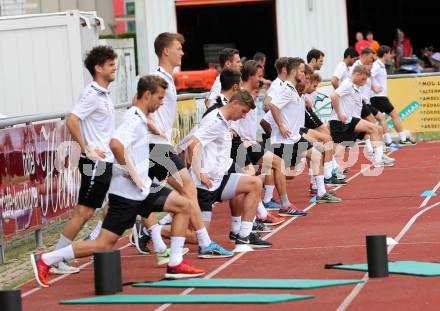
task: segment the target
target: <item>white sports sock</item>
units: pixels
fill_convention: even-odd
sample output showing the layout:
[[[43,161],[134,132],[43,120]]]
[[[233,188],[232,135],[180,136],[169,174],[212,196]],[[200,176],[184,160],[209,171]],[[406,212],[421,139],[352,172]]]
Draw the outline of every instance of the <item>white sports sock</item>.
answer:
[[[398,134],[401,141],[405,141],[407,138],[406,133],[402,131],[403,132],[399,132]]]
[[[267,217],[268,213],[262,202],[263,201],[260,201],[258,206],[256,214],[257,214],[260,219],[265,219]]]
[[[333,169],[339,169],[339,166],[334,156],[332,157]]]
[[[55,250],[61,249],[67,246],[72,244],[72,241],[70,240],[62,234],[60,234],[60,236],[55,248]]]
[[[212,241],[211,240],[208,232],[207,231],[206,227],[203,227],[203,228],[196,231],[196,235],[198,240],[199,246],[204,247],[206,247],[210,245]]]
[[[210,223],[212,218],[212,212],[206,211],[202,211],[202,220],[205,222]]]
[[[243,222],[242,220],[240,229],[239,234],[240,237],[247,237],[251,233],[253,224],[252,222],[244,221]]]
[[[148,229],[144,226],[142,228],[142,232],[146,235],[150,235],[150,233]]]
[[[371,139],[366,139],[365,141],[365,145],[367,149],[368,154],[369,153],[373,153],[373,147],[371,141]]]
[[[180,264],[182,262],[183,258],[183,248],[185,241],[185,237],[176,237],[172,236],[171,239],[171,246],[170,244],[171,252],[170,257],[168,265],[171,266],[176,266]]]
[[[237,216],[232,216],[231,219],[232,219],[231,224],[231,230],[234,234],[238,234],[240,230],[241,224],[241,216],[235,217]]]
[[[99,219],[95,227],[89,235],[90,240],[95,240],[98,236],[101,230],[102,225],[102,221],[100,220]]]
[[[162,226],[158,224],[156,224],[147,229],[151,231],[151,236],[155,252],[158,253],[163,253],[167,248],[167,247],[162,238],[161,234],[161,230]]]
[[[160,220],[159,219],[159,224],[162,225],[168,224],[168,223],[172,222],[172,214],[169,213],[167,214]]]
[[[316,189],[317,185],[316,187],[316,181],[313,174],[313,171],[310,167],[309,170],[310,182],[312,186],[312,189]]]
[[[282,207],[286,207],[286,208],[290,207],[291,203],[288,198],[288,195],[286,194],[282,195],[281,196],[281,205]]]
[[[375,161],[378,162],[382,161],[383,153],[383,147],[381,146],[377,147],[376,147],[374,151],[375,155]]]
[[[319,176],[315,176],[317,187],[317,195],[320,196],[324,195],[326,193],[324,180],[324,176],[322,175],[317,175]]]
[[[63,248],[59,249],[58,249],[54,251],[46,253],[43,253],[41,259],[42,257],[43,262],[50,266],[51,266],[62,261],[67,260],[75,259],[72,245],[71,244]]]
[[[265,190],[264,195],[263,202],[266,203],[270,202],[273,197],[273,194],[275,187],[274,185],[265,185]]]
[[[388,144],[392,143],[392,139],[390,134],[389,133],[385,133],[384,136],[385,143]]]
[[[332,177],[332,170],[333,166],[331,161],[327,162],[325,162],[324,165],[324,177],[327,178],[327,179]]]

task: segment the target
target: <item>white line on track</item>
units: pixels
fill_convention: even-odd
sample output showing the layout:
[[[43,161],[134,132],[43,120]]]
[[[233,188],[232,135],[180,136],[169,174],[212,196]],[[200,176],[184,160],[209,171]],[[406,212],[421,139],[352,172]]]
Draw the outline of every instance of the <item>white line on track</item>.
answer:
[[[356,285],[347,297],[342,302],[337,309],[337,311],[342,311],[346,310],[367,283],[369,279],[368,277],[368,273],[365,273],[362,279],[363,283]],[[436,206],[440,205],[440,201],[430,206],[424,208],[414,215],[408,222],[400,232],[394,239],[399,242],[402,238],[409,230],[418,218],[423,214]],[[427,204],[432,197],[427,197],[421,204],[418,208],[422,208],[422,204]],[[396,245],[390,245],[387,250],[387,253],[390,254],[393,249]],[[440,181],[433,189],[433,190],[440,185]]]
[[[204,277],[205,279],[209,279],[216,275],[228,267],[240,258],[244,256],[247,253],[240,253],[232,258]],[[265,240],[269,238],[294,221],[300,217],[292,217],[279,226],[274,230],[261,239]],[[345,181],[349,182],[364,172],[370,169],[372,165],[369,165]],[[167,309],[172,304],[165,304],[155,309],[155,311],[162,311]],[[186,295],[192,292],[196,288],[188,288],[180,293],[180,295]],[[312,203],[303,210],[307,211],[316,205],[316,203]],[[339,186],[334,189],[337,190],[343,186]]]
[[[432,197],[428,196],[429,197],[426,197],[422,203],[419,207],[419,208],[423,208],[428,202]],[[436,186],[431,190],[434,192],[435,192],[439,189],[440,185],[440,181],[439,181]]]

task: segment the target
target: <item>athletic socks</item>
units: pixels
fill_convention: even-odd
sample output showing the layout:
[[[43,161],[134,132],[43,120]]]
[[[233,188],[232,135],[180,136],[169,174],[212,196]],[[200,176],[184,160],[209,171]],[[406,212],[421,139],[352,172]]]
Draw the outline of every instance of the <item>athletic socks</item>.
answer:
[[[60,236],[55,248],[55,250],[58,250],[63,248],[67,246],[72,244],[72,241],[67,238],[62,234],[60,234]]]
[[[374,149],[373,151],[373,147],[370,139],[366,139],[365,141],[365,145],[367,149],[368,154],[369,153],[373,153]]]
[[[334,156],[332,157],[333,169],[337,170],[338,168],[339,170],[339,166]]]
[[[332,170],[333,168],[332,161],[328,161],[330,162],[325,162],[324,165],[324,177],[328,179],[332,177]]]
[[[381,146],[374,148],[374,158],[376,162],[378,162],[382,161],[383,153],[383,147]]]
[[[158,253],[163,253],[167,248],[166,244],[163,241],[161,234],[161,228],[162,226],[158,224],[156,224],[147,229],[151,232],[151,236],[155,252]]]
[[[232,216],[231,219],[232,219],[231,224],[231,232],[235,233],[233,234],[238,234],[240,230],[241,224],[241,216]]]
[[[267,217],[268,213],[262,202],[263,201],[260,201],[258,206],[257,211],[256,213],[259,218],[261,219],[265,219]]]
[[[315,178],[313,174],[313,171],[310,167],[309,170],[310,182],[312,186],[312,189],[316,189],[317,188],[316,183],[316,182]]]
[[[202,220],[205,222],[210,223],[212,218],[212,212],[208,211],[202,211]]]
[[[206,228],[205,227],[196,231],[196,235],[198,240],[199,246],[204,247],[206,247],[210,245],[211,244],[211,240]]]
[[[44,263],[45,263],[50,266],[63,261],[66,260],[70,260],[75,259],[72,245],[71,244],[67,246],[48,253],[43,253],[41,257]]]
[[[399,132],[398,134],[401,141],[405,141],[407,138],[406,133],[402,131],[403,132]]]
[[[392,142],[391,135],[389,133],[385,133],[384,136],[384,140],[386,144],[391,144]]]
[[[171,252],[169,261],[168,266],[176,266],[180,264],[182,262],[183,258],[183,248],[185,241],[185,237],[176,237],[172,236],[171,239],[171,245],[170,243]]]
[[[326,193],[324,180],[324,176],[322,175],[317,175],[319,176],[315,176],[317,188],[317,196],[321,196],[325,194]]]
[[[265,190],[264,195],[263,202],[266,203],[270,202],[273,197],[273,194],[275,187],[274,185],[265,185]]]
[[[280,200],[281,198],[281,206],[284,207],[290,207],[291,204],[288,198],[288,195],[286,194],[282,195],[281,194]]]
[[[239,236],[244,237],[248,237],[252,230],[253,223],[248,221],[243,221],[242,220],[240,229],[239,234]]]
[[[165,225],[168,224],[172,222],[172,215],[169,213],[167,213],[163,218],[159,220],[159,224],[161,225]]]

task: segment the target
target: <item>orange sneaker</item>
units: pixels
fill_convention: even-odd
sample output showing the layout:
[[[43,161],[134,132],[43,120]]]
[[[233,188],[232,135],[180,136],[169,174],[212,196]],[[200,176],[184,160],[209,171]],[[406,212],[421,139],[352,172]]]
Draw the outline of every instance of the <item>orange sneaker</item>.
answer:
[[[195,268],[191,266],[183,260],[179,265],[173,266],[169,266],[168,264],[166,275],[165,273],[165,278],[168,279],[178,279],[191,278],[198,277],[206,273],[205,272],[205,271],[201,269]]]
[[[43,262],[42,258],[42,254],[31,254],[30,256],[31,260],[31,264],[33,269],[35,279],[40,286],[43,287],[48,287],[50,286],[48,280],[47,282],[47,277],[49,273],[51,266],[50,266]]]
[[[265,219],[260,219],[265,225],[270,226],[275,226],[280,224],[284,222],[285,220],[286,219],[282,217],[278,217],[274,215],[273,215],[270,211]]]

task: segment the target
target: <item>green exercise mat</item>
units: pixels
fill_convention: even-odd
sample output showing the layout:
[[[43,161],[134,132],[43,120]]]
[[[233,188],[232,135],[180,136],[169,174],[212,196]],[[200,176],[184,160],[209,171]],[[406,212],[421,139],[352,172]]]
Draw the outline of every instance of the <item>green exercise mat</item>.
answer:
[[[315,296],[303,295],[281,294],[204,294],[202,295],[121,295],[99,296],[88,298],[73,300],[69,300],[61,301],[60,304],[163,304],[167,303],[180,304],[267,304],[285,302],[298,300],[311,299]]]
[[[401,274],[421,276],[440,276],[440,263],[425,262],[409,261],[397,261],[395,262],[389,262],[388,267],[389,273],[397,274]],[[349,270],[368,271],[368,264],[338,265],[340,264],[331,266],[331,268],[338,269]]]
[[[344,285],[362,283],[362,280],[343,279],[339,280],[311,279],[223,279],[196,279],[174,280],[167,280],[155,282],[136,283],[132,285],[135,287],[141,287],[184,288],[236,288],[259,289],[305,289]]]

